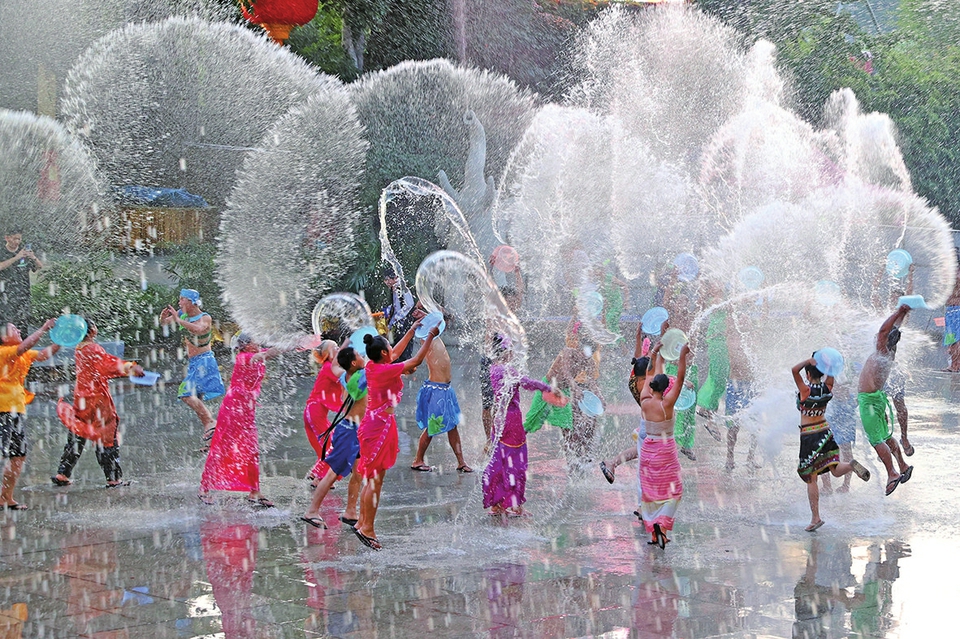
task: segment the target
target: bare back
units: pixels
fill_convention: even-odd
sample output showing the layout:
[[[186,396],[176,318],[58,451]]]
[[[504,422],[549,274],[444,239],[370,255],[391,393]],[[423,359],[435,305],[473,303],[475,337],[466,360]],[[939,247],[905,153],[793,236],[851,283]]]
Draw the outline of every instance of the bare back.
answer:
[[[888,377],[893,363],[893,357],[889,354],[884,354],[876,351],[869,356],[864,364],[860,374],[858,386],[858,392],[865,393],[871,393],[882,389],[886,383]]]
[[[451,370],[451,362],[449,354],[442,340],[439,336],[434,339],[425,359],[428,369],[428,377],[429,381],[446,384],[451,382],[452,377]]]

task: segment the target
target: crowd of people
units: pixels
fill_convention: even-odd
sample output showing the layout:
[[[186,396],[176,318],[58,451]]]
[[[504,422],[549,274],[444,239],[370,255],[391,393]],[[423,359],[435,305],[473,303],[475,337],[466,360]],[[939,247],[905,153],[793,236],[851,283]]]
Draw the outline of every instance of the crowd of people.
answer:
[[[307,476],[314,495],[300,520],[314,528],[327,528],[319,509],[336,481],[349,476],[345,509],[339,518],[366,547],[381,549],[375,526],[386,474],[398,461],[399,441],[395,411],[402,399],[405,379],[426,361],[428,374],[416,397],[416,420],[421,432],[410,471],[431,472],[424,456],[434,436],[446,434],[460,473],[474,473],[464,458],[458,429],[463,418],[452,382],[451,358],[436,326],[422,333],[419,347],[413,341],[426,313],[408,294],[399,294],[396,275],[389,271],[384,278],[394,297],[386,312],[388,332],[399,338],[392,344],[387,335],[366,335],[362,346],[325,339],[310,353],[320,370],[303,412],[305,431],[317,459]],[[756,320],[729,310],[712,311],[699,338],[706,348],[699,372],[689,344],[668,362],[658,338],[671,326],[691,331],[696,310],[690,295],[677,292],[676,278],[666,277],[657,296],[671,316],[654,334],[637,327],[634,355],[625,381],[642,414],[634,444],[598,464],[602,475],[612,484],[620,465],[638,458],[638,517],[655,546],[666,547],[684,489],[679,455],[695,460],[694,439],[698,415],[709,434],[719,442],[725,440],[716,423],[726,424],[727,471],[736,469],[734,453],[740,427],[737,415],[754,399],[755,387],[741,340],[743,323]],[[526,517],[527,436],[548,423],[562,429],[562,450],[572,470],[591,462],[598,416],[582,407],[586,392],[600,397],[600,347],[575,315],[565,331],[565,344],[541,380],[529,377],[515,366],[510,336],[490,331],[479,366],[484,428],[489,441],[481,482],[484,509],[500,518]],[[862,366],[856,396],[819,368],[815,358],[805,359],[792,368],[800,417],[798,476],[806,483],[811,515],[808,532],[821,528],[818,477],[844,477],[840,490],[847,490],[851,473],[867,482],[871,473],[852,457],[856,411],[886,473],[885,494],[911,479],[914,468],[904,461],[914,450],[908,439],[902,375],[894,362],[901,328],[911,308],[902,305],[880,325],[873,352]],[[160,324],[181,329],[188,365],[177,395],[197,416],[202,427],[201,446],[206,455],[197,498],[205,505],[214,505],[213,491],[240,491],[254,507],[271,508],[275,504],[261,493],[259,445],[255,417],[267,361],[281,353],[240,332],[234,339],[235,361],[227,388],[212,350],[213,323],[196,290],[182,289],[177,308],[169,306],[160,313]],[[10,312],[11,304],[29,305],[17,288],[26,281],[29,301],[29,272],[43,266],[17,234],[6,236],[7,259],[0,261],[4,281],[2,345],[0,349],[0,430],[4,467],[0,505],[9,510],[27,509],[13,495],[26,456],[25,413],[32,397],[24,383],[31,365],[54,355],[60,347],[33,348],[54,325],[52,318],[25,339],[19,331],[26,323],[23,307]],[[109,379],[145,374],[140,365],[109,354],[96,342],[97,324],[88,317],[86,333],[75,349],[76,381],[72,403],[60,399],[56,413],[68,431],[60,463],[51,481],[66,487],[87,442],[92,442],[108,488],[126,485],[120,462],[119,417],[108,386]],[[508,308],[522,304],[523,277],[515,268],[516,286],[502,287]],[[722,292],[706,286],[698,295],[706,305],[718,300]],[[684,389],[696,390],[696,404],[680,407],[676,405]],[[520,390],[535,392],[526,419],[521,411]],[[746,464],[755,466],[756,438],[752,436]],[[205,402],[224,396],[215,418]],[[614,317],[604,317],[608,324],[619,325],[624,293]],[[894,424],[900,424],[900,441],[894,435]],[[726,416],[718,417],[722,397]],[[897,407],[895,418],[888,393]]]

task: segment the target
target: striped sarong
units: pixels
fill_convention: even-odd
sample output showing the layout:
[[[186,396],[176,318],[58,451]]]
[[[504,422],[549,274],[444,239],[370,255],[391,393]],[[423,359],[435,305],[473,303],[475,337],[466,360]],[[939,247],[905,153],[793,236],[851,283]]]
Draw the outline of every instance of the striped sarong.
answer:
[[[676,443],[673,437],[648,435],[643,441],[640,447],[639,476],[641,488],[641,515],[647,532],[653,532],[654,524],[659,524],[662,530],[667,531],[672,530],[676,511],[683,492],[680,463],[678,459]]]

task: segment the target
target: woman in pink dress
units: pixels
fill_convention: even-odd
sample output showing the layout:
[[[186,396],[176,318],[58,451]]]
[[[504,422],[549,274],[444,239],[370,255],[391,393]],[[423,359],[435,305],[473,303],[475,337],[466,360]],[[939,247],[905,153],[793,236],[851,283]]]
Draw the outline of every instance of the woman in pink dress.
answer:
[[[360,516],[354,527],[355,534],[362,543],[378,551],[382,547],[375,535],[374,523],[380,501],[381,491],[385,472],[395,464],[399,450],[398,432],[394,412],[402,396],[403,383],[401,375],[413,373],[423,361],[439,331],[437,327],[431,329],[417,354],[408,360],[395,362],[394,358],[402,353],[411,340],[421,321],[417,320],[395,346],[391,347],[383,336],[365,335],[366,354],[369,360],[365,368],[367,380],[368,400],[366,413],[358,428],[357,434],[360,446],[360,460],[357,469],[365,481],[360,496]]]
[[[336,364],[337,344],[331,340],[324,340],[312,353],[314,360],[321,366],[304,411],[304,422],[307,438],[317,456],[317,461],[308,476],[312,488],[316,488],[317,483],[324,477],[329,467],[321,458],[324,446],[321,440],[330,427],[328,412],[336,412],[341,408],[343,397],[343,387],[340,380],[340,375],[343,371]]]
[[[265,360],[279,353],[275,349],[263,350],[247,335],[242,333],[234,339],[239,349],[230,383],[217,417],[217,424],[202,476],[198,498],[205,504],[212,505],[210,490],[241,491],[248,492],[247,501],[262,508],[274,507],[273,503],[260,493],[259,468],[259,448],[255,417],[257,402],[265,372]]]

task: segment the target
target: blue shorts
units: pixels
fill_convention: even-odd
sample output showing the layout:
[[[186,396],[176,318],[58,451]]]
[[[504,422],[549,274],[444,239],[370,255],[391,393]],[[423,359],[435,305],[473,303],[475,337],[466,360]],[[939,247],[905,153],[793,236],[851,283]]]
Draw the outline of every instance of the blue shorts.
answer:
[[[944,346],[949,346],[960,341],[960,306],[947,306],[945,311]]]
[[[217,363],[212,352],[207,351],[189,359],[187,374],[179,387],[178,398],[190,396],[195,396],[203,400],[210,400],[224,395],[225,390]]]
[[[730,416],[739,412],[749,406],[752,394],[752,386],[749,381],[728,379],[726,387],[725,406],[725,415]]]
[[[431,381],[425,381],[419,391],[417,397],[416,417],[418,426],[421,430],[426,429],[430,437],[453,430],[461,421],[461,412],[455,392],[449,383],[439,383]]]
[[[360,452],[360,447],[357,434],[357,425],[347,420],[343,420],[334,427],[332,435],[332,448],[324,455],[324,460],[336,475],[343,477],[350,474]]]
[[[834,437],[835,442],[839,445],[850,443],[855,443],[857,426],[858,405],[854,397],[844,401],[835,399],[828,404],[826,418]]]

